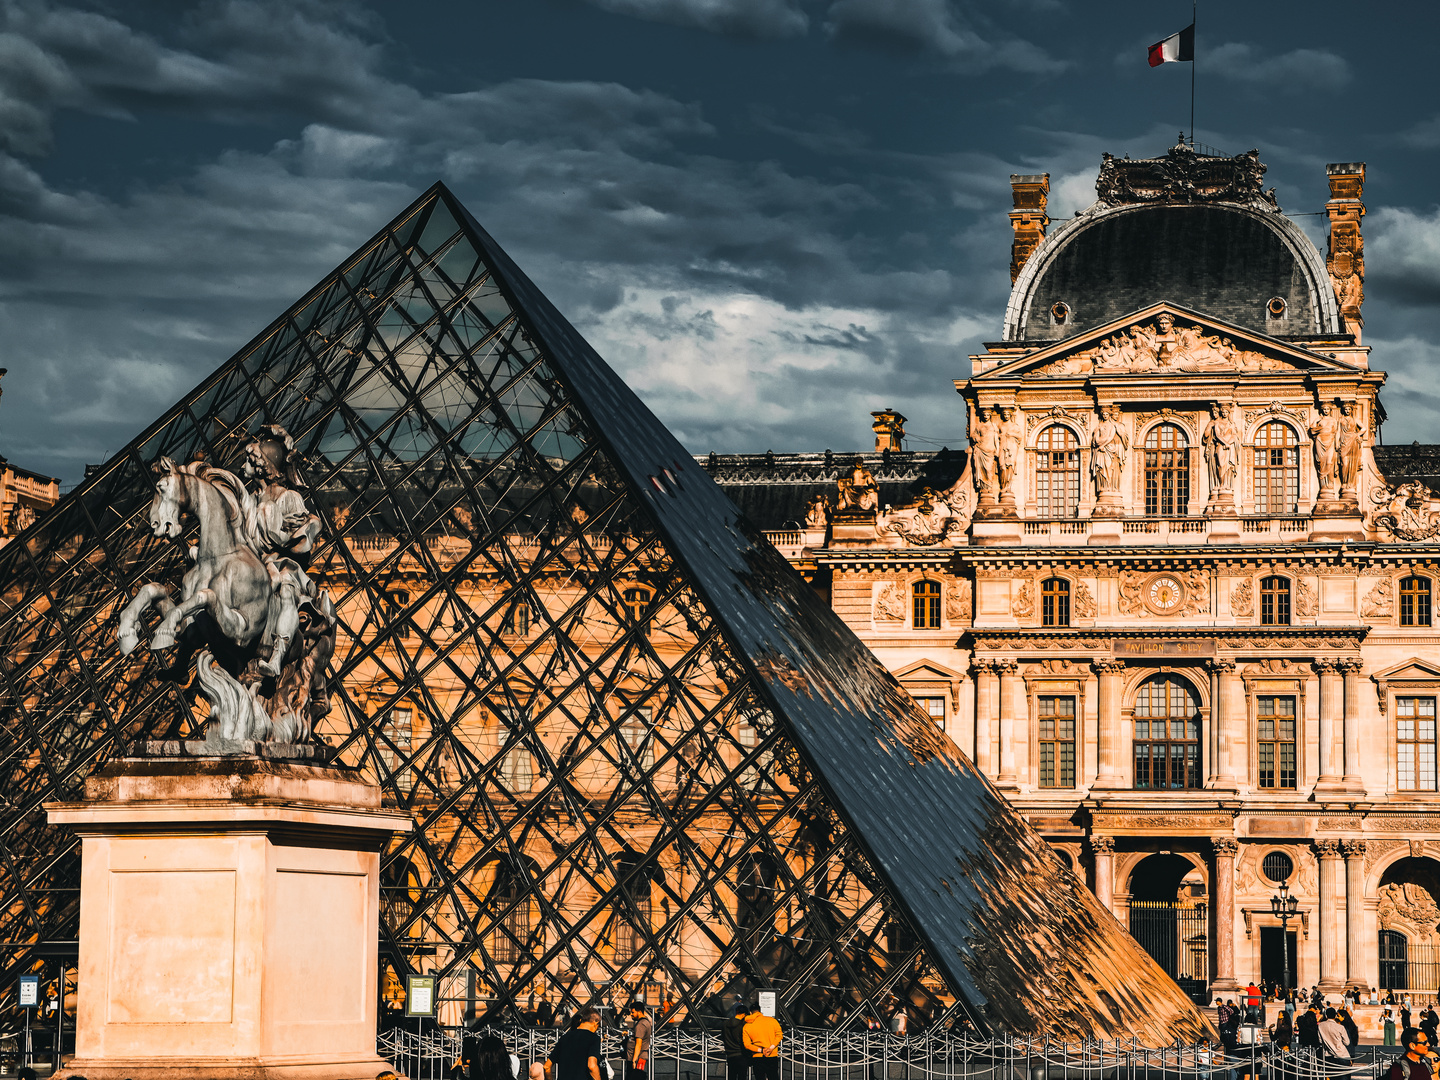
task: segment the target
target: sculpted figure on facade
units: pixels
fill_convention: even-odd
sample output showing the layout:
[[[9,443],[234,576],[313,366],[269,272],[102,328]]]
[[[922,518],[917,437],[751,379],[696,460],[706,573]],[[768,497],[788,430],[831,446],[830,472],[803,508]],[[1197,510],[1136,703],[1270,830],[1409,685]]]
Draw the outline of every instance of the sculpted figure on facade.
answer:
[[[1214,501],[1233,502],[1234,482],[1238,465],[1238,449],[1241,437],[1239,429],[1232,420],[1233,405],[1213,402],[1210,406],[1211,419],[1202,434],[1211,488],[1211,496]]]
[[[971,465],[974,484],[983,502],[994,502],[998,497],[1000,489],[1000,461],[1002,437],[1001,422],[992,417],[992,410],[987,407],[977,408],[969,402],[969,427],[971,446]]]
[[[1015,499],[1014,482],[1023,459],[1024,428],[1015,408],[1001,408],[1000,413],[1000,445],[999,474],[1001,498],[1012,503]]]
[[[935,545],[964,531],[964,522],[948,502],[926,486],[918,498],[906,506],[878,514],[876,524],[877,534],[892,533],[910,544],[922,546]]]
[[[1394,589],[1392,579],[1387,576],[1379,579],[1363,598],[1361,605],[1361,614],[1363,618],[1388,618],[1393,616],[1394,604]]]
[[[837,481],[838,493],[837,509],[841,511],[849,511],[862,513],[875,511],[878,506],[878,489],[873,475],[865,465],[863,458],[857,455],[854,459],[849,476],[843,476]]]
[[[1118,404],[1112,404],[1101,413],[1101,419],[1092,435],[1091,442],[1091,473],[1096,485],[1097,496],[1103,501],[1116,502],[1120,492],[1123,472],[1129,450],[1129,439],[1121,420],[1121,412]]]
[[[830,513],[829,502],[823,494],[816,494],[807,508],[806,517],[806,528],[813,531],[823,530],[828,526]]]
[[[1169,312],[1160,312],[1152,325],[1133,324],[1124,331],[1103,339],[1095,346],[1057,360],[1035,373],[1050,376],[1078,375],[1096,373],[1262,371],[1290,369],[1285,362],[1256,351],[1243,349],[1226,337],[1206,333],[1202,327],[1190,324],[1178,324]]]
[[[1339,476],[1342,496],[1355,498],[1362,461],[1363,433],[1356,416],[1357,410],[1355,403],[1343,402],[1338,451]]]
[[[1333,498],[1336,492],[1338,477],[1338,456],[1342,425],[1333,403],[1327,401],[1320,405],[1321,415],[1309,426],[1308,431],[1312,438],[1313,450],[1319,487],[1319,499]]]
[[[140,642],[144,613],[156,606],[163,617],[148,639],[152,651],[180,647],[169,676],[185,681],[193,658],[200,690],[210,703],[208,739],[229,743],[260,741],[299,743],[311,741],[314,722],[330,710],[325,676],[335,640],[336,614],[327,594],[318,590],[305,570],[322,526],[304,497],[293,441],[283,428],[266,424],[245,448],[241,471],[249,484],[233,473],[198,461],[181,466],[165,457],[155,463],[156,484],[150,510],[152,532],[181,544],[188,563],[179,604],[170,599],[168,586],[148,582],[121,614],[118,631],[119,652],[127,656]],[[200,534],[193,544],[184,538],[184,519],[197,520]]]
[[[903,588],[899,582],[888,581],[880,584],[875,595],[873,617],[876,622],[895,623],[905,622],[906,613],[906,599]]]

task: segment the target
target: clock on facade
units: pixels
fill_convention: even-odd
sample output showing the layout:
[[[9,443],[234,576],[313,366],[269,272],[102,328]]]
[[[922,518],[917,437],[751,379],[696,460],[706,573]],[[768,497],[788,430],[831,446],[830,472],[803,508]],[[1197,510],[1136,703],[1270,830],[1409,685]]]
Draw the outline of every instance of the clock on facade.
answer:
[[[1185,598],[1184,586],[1175,576],[1168,574],[1159,574],[1152,577],[1145,586],[1144,599],[1147,606],[1157,614],[1175,614],[1182,610]]]

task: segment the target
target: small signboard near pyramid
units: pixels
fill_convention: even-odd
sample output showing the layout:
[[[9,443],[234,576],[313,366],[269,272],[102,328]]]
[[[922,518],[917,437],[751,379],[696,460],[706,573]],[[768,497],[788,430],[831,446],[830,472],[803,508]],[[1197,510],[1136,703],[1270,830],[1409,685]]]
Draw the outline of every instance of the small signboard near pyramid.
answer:
[[[1154,1046],[1203,1036],[1207,1024],[1183,995],[727,499],[668,432],[442,185],[434,187],[0,555],[0,701],[12,770],[1,825],[13,840],[0,931],[11,942],[75,936],[75,841],[40,819],[41,802],[74,799],[85,776],[138,740],[200,738],[208,701],[173,649],[116,649],[120,616],[145,581],[180,585],[187,542],[153,536],[149,516],[157,458],[233,468],[258,430],[281,427],[295,443],[297,481],[322,522],[306,572],[334,605],[335,637],[324,701],[309,718],[336,762],[363,768],[416,824],[383,855],[379,954],[383,994],[414,972],[434,973],[452,1011],[644,998],[666,1015],[714,1025],[733,996],[772,986],[790,1023],[830,1025],[904,1008],[918,1020],[1069,1037],[1135,1035]]]

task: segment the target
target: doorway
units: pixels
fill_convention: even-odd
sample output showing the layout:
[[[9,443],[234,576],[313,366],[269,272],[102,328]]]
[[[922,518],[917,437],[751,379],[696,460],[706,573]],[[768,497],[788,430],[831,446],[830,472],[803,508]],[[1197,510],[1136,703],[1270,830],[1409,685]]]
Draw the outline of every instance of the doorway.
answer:
[[[1289,990],[1298,986],[1297,971],[1298,967],[1297,934],[1293,931],[1286,931],[1283,940],[1281,927],[1260,927],[1261,967],[1261,979],[1266,985],[1283,983],[1286,951],[1288,947],[1289,967]]]

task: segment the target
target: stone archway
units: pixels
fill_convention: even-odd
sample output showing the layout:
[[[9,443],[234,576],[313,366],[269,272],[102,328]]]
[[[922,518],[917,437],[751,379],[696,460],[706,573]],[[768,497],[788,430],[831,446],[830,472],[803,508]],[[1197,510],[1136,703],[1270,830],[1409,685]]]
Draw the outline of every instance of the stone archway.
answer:
[[[1207,875],[1202,865],[1182,854],[1162,852],[1146,856],[1134,865],[1129,876],[1129,927],[1132,935],[1172,978],[1193,993],[1207,982],[1209,953]]]
[[[1385,867],[1376,890],[1378,899],[1377,916],[1379,939],[1379,984],[1382,989],[1428,992],[1440,991],[1440,862],[1421,856],[1406,856]]]

